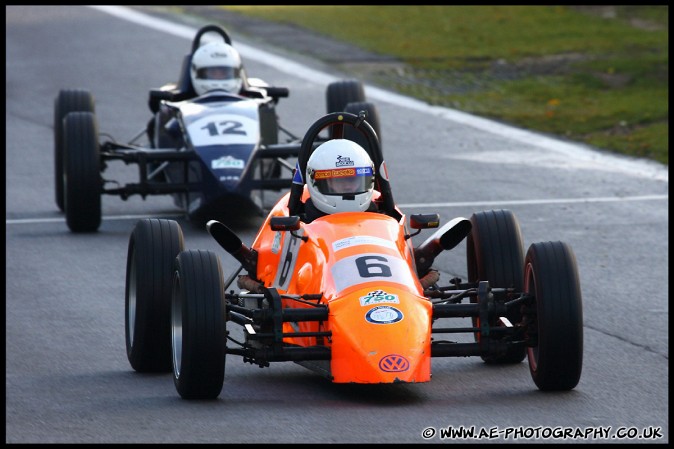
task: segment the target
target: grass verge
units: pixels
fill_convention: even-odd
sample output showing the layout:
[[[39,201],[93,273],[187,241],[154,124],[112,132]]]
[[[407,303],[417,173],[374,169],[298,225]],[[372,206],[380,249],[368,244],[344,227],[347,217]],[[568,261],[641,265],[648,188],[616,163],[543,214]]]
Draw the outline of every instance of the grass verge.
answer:
[[[252,6],[228,6],[224,8],[263,19],[297,25],[358,46],[367,50],[396,58],[402,63],[402,68],[392,69],[390,65],[352,65],[346,68],[366,81],[434,104],[453,108],[530,129],[552,134],[631,156],[649,158],[668,165],[668,6],[497,6],[286,6],[256,5]]]

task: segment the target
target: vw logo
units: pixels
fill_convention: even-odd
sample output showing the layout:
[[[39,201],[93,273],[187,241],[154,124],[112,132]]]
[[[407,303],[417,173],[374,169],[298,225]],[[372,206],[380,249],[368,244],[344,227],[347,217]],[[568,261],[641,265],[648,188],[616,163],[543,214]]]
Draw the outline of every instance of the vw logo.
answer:
[[[392,354],[386,356],[381,359],[379,363],[379,367],[382,371],[387,372],[400,372],[407,371],[410,365],[408,360],[404,357],[396,354]]]

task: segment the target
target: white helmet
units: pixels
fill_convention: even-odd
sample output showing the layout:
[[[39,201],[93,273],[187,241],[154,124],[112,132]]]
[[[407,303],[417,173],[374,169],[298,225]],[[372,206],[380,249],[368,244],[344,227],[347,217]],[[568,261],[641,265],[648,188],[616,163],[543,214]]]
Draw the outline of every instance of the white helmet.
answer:
[[[374,186],[374,164],[365,150],[359,145],[351,140],[341,139],[333,139],[322,144],[315,149],[307,163],[306,175],[307,185],[313,204],[321,211],[328,214],[337,212],[358,211],[366,211],[372,199]]]
[[[231,46],[223,42],[210,42],[200,47],[194,52],[191,62],[191,81],[197,95],[202,95],[208,91],[215,89],[221,89],[231,93],[238,94],[242,86],[242,64],[241,59],[237,51]]]

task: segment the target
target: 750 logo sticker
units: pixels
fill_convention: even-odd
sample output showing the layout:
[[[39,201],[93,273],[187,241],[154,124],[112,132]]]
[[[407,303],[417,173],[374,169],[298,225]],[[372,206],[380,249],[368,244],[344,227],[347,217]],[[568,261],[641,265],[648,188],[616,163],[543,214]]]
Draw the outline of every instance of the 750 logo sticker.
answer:
[[[362,306],[385,303],[399,303],[398,297],[397,295],[388,293],[382,290],[374,290],[376,291],[370,292],[366,295],[359,298],[360,304]]]

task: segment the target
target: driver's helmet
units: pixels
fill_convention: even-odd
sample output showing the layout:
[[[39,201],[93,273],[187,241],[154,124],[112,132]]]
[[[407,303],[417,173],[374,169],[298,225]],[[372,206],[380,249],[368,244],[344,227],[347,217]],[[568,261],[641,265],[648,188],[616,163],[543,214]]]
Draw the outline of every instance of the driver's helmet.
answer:
[[[231,46],[223,42],[210,42],[198,48],[193,54],[191,62],[191,78],[192,84],[197,95],[202,95],[210,90],[221,89],[230,93],[239,94],[243,83],[242,78],[242,63],[239,53]]]
[[[374,165],[367,152],[359,145],[351,140],[341,139],[333,139],[322,144],[315,149],[307,163],[306,175],[307,185],[313,204],[321,211],[327,214],[338,212],[357,211],[367,211],[373,196],[374,184]]]

